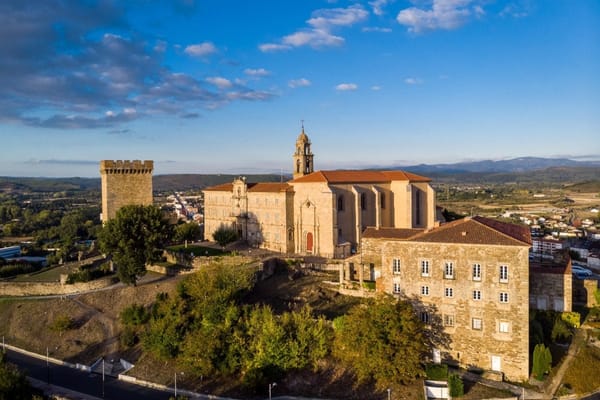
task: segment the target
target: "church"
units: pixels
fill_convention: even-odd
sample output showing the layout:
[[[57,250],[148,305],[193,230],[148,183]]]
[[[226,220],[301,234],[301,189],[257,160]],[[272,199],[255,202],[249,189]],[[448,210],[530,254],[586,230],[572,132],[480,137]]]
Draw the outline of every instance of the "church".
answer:
[[[212,239],[212,234],[223,225],[238,231],[238,236],[251,245],[279,252],[320,256],[328,258],[347,258],[358,251],[363,231],[368,227],[410,229],[430,229],[440,224],[436,217],[435,194],[428,178],[403,171],[353,170],[314,170],[314,156],[309,138],[303,128],[297,138],[293,158],[293,179],[287,182],[275,183],[252,183],[241,177],[229,183],[204,189],[205,227],[206,238]]]

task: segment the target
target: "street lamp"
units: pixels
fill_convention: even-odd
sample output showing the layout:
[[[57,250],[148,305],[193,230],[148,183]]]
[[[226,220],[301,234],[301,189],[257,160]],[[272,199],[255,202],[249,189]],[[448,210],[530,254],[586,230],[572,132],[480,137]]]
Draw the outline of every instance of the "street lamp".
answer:
[[[175,372],[174,375],[174,394],[175,400],[177,399],[177,372]],[[184,372],[179,373],[182,375],[184,375]]]
[[[271,400],[272,388],[276,386],[277,385],[274,381],[274,383],[270,383],[268,387],[269,391],[269,400]]]
[[[391,400],[391,390],[389,387],[387,390],[387,396],[388,400]]]

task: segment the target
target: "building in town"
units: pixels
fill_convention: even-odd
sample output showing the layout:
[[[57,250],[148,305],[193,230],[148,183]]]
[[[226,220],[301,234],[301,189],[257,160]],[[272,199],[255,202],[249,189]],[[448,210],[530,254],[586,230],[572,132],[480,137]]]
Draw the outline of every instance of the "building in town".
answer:
[[[276,251],[333,258],[343,258],[357,252],[363,230],[369,226],[406,229],[431,228],[437,225],[435,195],[428,178],[402,171],[375,171],[353,170],[315,171],[311,143],[303,128],[296,141],[293,157],[293,180],[280,183],[248,183],[242,176],[231,183],[211,187],[204,190],[205,225],[206,238],[211,239],[213,232],[223,225],[236,230],[241,238],[247,240],[251,244]]]
[[[410,299],[424,322],[432,323],[436,318],[451,341],[446,348],[435,349],[433,358],[466,367],[473,367],[499,372],[512,381],[526,381],[529,375],[529,251],[531,240],[528,228],[481,217],[472,217],[452,222],[430,229],[368,227],[361,237],[361,253],[346,260],[340,275],[342,283],[358,279],[361,288],[366,280],[375,281],[376,291]]]
[[[149,205],[153,204],[153,188],[152,183],[153,161],[149,160],[144,161],[136,160],[131,161],[127,160],[102,160],[100,164],[102,203],[102,210],[101,219],[103,223],[115,217],[117,210],[126,205]]]

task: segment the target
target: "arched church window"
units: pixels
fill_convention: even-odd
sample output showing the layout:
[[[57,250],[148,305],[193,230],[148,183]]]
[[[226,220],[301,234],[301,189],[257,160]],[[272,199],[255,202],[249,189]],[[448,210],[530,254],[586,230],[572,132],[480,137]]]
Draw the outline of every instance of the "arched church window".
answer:
[[[344,211],[344,197],[343,195],[339,195],[337,199],[337,210],[340,211]]]
[[[296,172],[299,173],[300,173],[300,169],[301,165],[300,160],[297,160],[297,168]]]

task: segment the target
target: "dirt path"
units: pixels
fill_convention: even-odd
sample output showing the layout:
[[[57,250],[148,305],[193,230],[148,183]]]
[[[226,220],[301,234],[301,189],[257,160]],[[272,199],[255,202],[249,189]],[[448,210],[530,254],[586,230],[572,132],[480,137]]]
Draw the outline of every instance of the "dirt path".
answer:
[[[587,332],[585,328],[581,328],[576,330],[575,335],[570,346],[567,354],[556,374],[553,376],[551,381],[548,386],[546,386],[545,392],[551,399],[557,391],[563,379],[565,373],[569,367],[573,359],[578,353],[582,344],[585,345],[587,336]]]
[[[77,297],[71,297],[70,300],[74,302],[87,311],[87,315],[90,319],[95,318],[101,325],[105,339],[103,343],[104,351],[102,352],[106,358],[114,358],[118,352],[119,348],[118,335],[116,335],[116,323],[115,319],[110,317],[100,310],[82,301]]]

